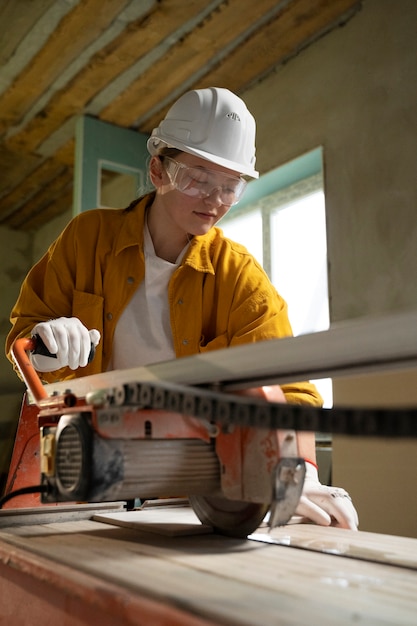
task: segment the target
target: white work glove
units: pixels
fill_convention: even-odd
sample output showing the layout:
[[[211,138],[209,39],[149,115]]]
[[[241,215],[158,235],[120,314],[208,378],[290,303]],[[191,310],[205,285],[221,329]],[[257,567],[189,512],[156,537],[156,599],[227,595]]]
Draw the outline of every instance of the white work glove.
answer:
[[[73,370],[87,365],[92,343],[96,347],[100,340],[100,334],[98,330],[94,329],[89,331],[81,322],[78,318],[73,317],[71,318],[62,317],[45,322],[39,323],[32,329],[32,336],[39,335],[50,353],[56,355],[56,358],[30,353],[30,359],[32,364],[35,369],[40,372],[51,372],[67,366]]]
[[[326,526],[334,526],[354,530],[358,530],[358,516],[347,491],[341,488],[325,486],[320,483],[318,477],[318,471],[314,465],[306,460],[306,474],[302,494],[298,505],[295,514],[305,517],[319,525]]]

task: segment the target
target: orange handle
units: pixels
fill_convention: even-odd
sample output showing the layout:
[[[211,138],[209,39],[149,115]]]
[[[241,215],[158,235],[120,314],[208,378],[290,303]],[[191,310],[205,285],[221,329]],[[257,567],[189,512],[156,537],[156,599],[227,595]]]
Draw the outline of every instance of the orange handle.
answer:
[[[26,351],[34,350],[36,346],[36,341],[32,338],[21,338],[16,340],[12,346],[11,353],[13,358],[25,384],[28,389],[32,394],[36,403],[43,399],[48,398],[47,392],[31,362]]]

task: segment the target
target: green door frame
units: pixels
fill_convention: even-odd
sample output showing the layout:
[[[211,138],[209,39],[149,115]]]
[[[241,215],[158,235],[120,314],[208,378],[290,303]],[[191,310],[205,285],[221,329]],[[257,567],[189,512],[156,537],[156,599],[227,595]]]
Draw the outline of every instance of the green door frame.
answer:
[[[110,124],[89,116],[82,116],[77,119],[75,133],[76,142],[75,147],[74,190],[73,212],[74,216],[80,212],[100,207],[101,173],[102,169],[110,170],[118,173],[133,175],[136,179],[136,188],[144,190],[146,180],[147,160],[149,156],[146,146],[148,135]]]

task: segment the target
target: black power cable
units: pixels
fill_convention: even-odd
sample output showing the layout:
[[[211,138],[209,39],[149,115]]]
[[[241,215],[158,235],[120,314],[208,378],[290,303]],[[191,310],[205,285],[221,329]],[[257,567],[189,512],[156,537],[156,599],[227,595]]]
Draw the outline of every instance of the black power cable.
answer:
[[[10,500],[15,497],[35,493],[45,493],[49,491],[50,487],[44,484],[45,485],[39,485],[21,488],[11,492],[1,498],[0,499],[0,509]]]

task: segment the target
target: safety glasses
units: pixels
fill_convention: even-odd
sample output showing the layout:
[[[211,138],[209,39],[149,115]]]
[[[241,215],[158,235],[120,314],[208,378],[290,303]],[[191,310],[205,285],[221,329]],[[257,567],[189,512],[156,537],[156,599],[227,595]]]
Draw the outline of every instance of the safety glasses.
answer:
[[[177,190],[186,195],[197,198],[204,198],[210,196],[216,191],[223,205],[231,206],[237,203],[243,195],[247,182],[242,178],[224,174],[217,171],[201,167],[191,167],[177,161],[169,157],[164,157],[163,161],[167,173],[171,183]]]

